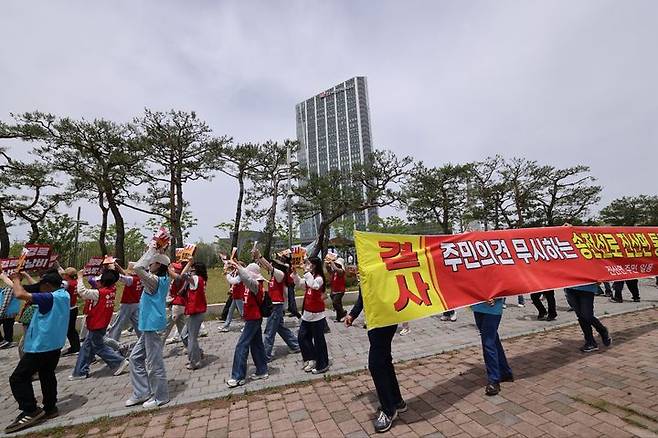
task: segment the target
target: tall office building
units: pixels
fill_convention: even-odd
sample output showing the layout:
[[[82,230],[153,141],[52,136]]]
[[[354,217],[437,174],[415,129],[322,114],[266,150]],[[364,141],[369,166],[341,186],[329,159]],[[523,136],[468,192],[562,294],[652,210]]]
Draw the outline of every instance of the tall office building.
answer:
[[[298,158],[300,165],[308,175],[313,174],[323,175],[334,169],[343,170],[351,169],[354,165],[363,163],[364,156],[372,151],[372,139],[367,84],[367,77],[357,76],[328,89],[296,105],[297,138],[300,144]],[[320,217],[303,222],[300,231],[302,241],[309,241],[317,236],[316,230],[319,225]],[[367,213],[363,212],[353,215],[356,229],[364,229],[373,217],[377,215],[377,209],[371,209]]]

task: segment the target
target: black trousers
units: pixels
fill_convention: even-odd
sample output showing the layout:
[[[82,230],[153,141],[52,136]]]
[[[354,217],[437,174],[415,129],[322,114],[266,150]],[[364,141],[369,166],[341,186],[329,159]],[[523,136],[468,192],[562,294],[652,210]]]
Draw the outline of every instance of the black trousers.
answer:
[[[623,300],[622,296],[622,292],[625,282],[631,294],[633,299],[640,299],[639,292],[638,280],[636,278],[635,280],[617,281],[612,283],[612,287],[614,291],[614,299],[618,301]]]
[[[4,336],[0,335],[0,339],[9,342],[13,342],[13,329],[15,321],[15,318],[5,318],[1,320],[3,332]]]
[[[368,331],[368,335],[370,346],[368,360],[368,367],[374,383],[381,408],[388,416],[392,416],[395,411],[396,407],[402,400],[400,390],[392,360],[391,349],[391,344],[398,327],[397,325],[394,325],[385,327],[372,329]]]
[[[9,379],[11,390],[14,397],[18,403],[20,411],[32,413],[37,409],[37,405],[32,384],[32,377],[35,372],[38,372],[40,382],[43,396],[43,406],[46,411],[50,411],[56,407],[57,397],[57,382],[55,372],[60,356],[60,349],[49,351],[48,352],[34,353],[25,352]]]
[[[228,316],[228,312],[232,302],[233,301],[232,297],[233,296],[229,294],[224,306],[223,310],[221,314],[220,319],[225,321],[226,320]]]
[[[288,285],[288,312],[292,315],[298,318],[301,318],[301,314],[299,313],[295,297],[295,287],[294,285],[290,285],[289,287]]]
[[[333,307],[336,313],[336,320],[338,321],[342,318],[346,316],[347,312],[344,310],[342,302],[344,296],[344,292],[340,292],[336,293],[332,293],[331,296]]]
[[[584,336],[585,340],[588,345],[598,345],[594,339],[592,328],[595,328],[600,335],[604,336],[608,334],[608,330],[594,315],[594,293],[567,288],[565,291],[567,295],[567,300],[569,304],[574,310],[578,318],[578,321]]]
[[[534,306],[535,306],[539,313],[539,316],[545,316],[554,317],[557,315],[556,310],[556,306],[555,295],[554,290],[548,290],[546,291],[534,293],[530,296]],[[548,311],[541,301],[541,297],[542,293],[546,299]]]
[[[311,322],[302,320],[298,334],[298,343],[301,351],[302,357],[304,361],[315,360],[317,369],[323,369],[328,366],[328,351],[326,342],[324,329],[326,322],[326,317],[321,320]]]
[[[76,322],[78,314],[78,307],[70,309],[67,337],[70,345],[70,351],[74,352],[78,352],[80,349],[80,342],[79,335],[76,329]]]

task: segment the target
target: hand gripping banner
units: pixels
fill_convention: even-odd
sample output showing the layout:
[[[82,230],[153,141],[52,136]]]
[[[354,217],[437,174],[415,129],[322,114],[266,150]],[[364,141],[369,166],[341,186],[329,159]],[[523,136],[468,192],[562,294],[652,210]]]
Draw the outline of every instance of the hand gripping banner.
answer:
[[[585,227],[563,226],[554,227],[472,232],[454,235],[430,235],[424,236],[355,232],[355,236],[361,287],[368,328],[376,328],[421,318],[495,298],[608,281],[617,281],[658,275],[658,227]]]

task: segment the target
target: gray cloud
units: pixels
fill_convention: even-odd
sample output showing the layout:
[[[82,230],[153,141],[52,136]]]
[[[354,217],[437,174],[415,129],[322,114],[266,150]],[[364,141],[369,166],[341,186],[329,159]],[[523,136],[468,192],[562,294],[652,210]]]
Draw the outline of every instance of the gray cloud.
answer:
[[[655,57],[657,2],[567,1],[537,2],[501,1],[322,2],[301,0],[284,2],[76,2],[4,1],[0,18],[0,84],[0,118],[6,120],[9,113],[38,109],[64,115],[130,120],[145,107],[195,109],[219,134],[229,134],[241,142],[295,137],[294,104],[353,75],[368,75],[373,132],[376,145],[435,164],[476,160],[495,153],[525,157],[560,166],[587,163],[605,187],[603,203],[624,194],[656,193],[655,177],[650,165],[658,160],[656,117],[658,113],[658,62]],[[189,184],[185,192],[200,223],[192,236],[212,239],[214,224],[232,218],[235,189],[231,180],[221,176],[212,181]],[[96,221],[97,213],[92,205],[84,208],[88,220]],[[145,218],[129,213],[129,221],[140,224]]]

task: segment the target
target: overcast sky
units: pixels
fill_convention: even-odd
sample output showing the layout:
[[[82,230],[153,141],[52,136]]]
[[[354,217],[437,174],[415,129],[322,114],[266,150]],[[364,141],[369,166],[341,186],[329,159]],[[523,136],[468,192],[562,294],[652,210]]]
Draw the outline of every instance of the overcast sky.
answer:
[[[658,3],[654,1],[326,1],[172,1],[40,2],[17,0],[0,4],[0,120],[9,121],[9,112],[39,110],[74,117],[101,117],[127,122],[145,108],[195,110],[219,134],[227,134],[239,141],[281,140],[295,137],[294,104],[356,74],[368,76],[374,146],[413,156],[430,164],[473,161],[495,154],[523,157],[558,166],[588,164],[604,189],[602,205],[621,195],[657,194],[658,132],[658,60],[656,56]],[[199,223],[191,237],[212,240],[215,224],[232,218],[236,192],[233,182],[220,176],[209,182],[193,182],[184,188]],[[82,215],[90,222],[98,222],[98,208],[85,204]],[[145,222],[143,215],[126,213],[131,225]]]

